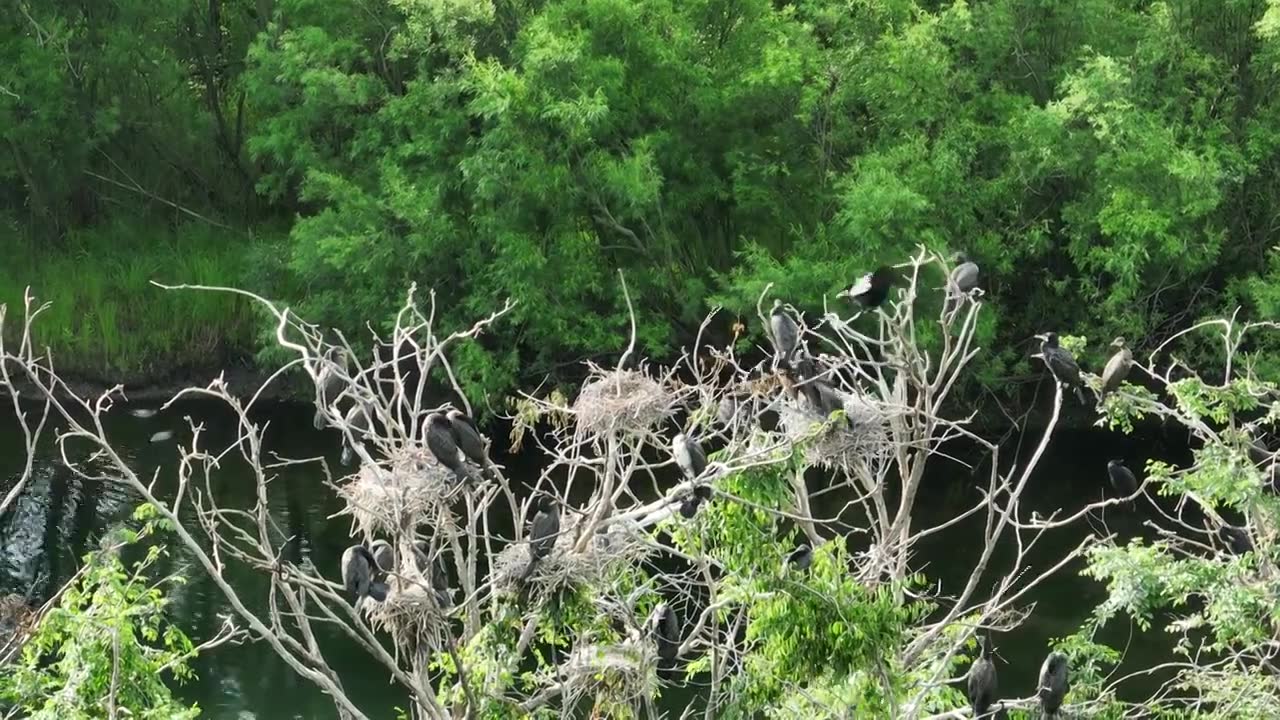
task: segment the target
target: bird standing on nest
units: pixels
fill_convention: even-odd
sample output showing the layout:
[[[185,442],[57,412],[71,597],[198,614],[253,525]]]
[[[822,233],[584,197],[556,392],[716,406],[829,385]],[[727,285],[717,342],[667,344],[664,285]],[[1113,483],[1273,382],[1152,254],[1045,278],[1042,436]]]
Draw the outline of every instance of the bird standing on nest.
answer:
[[[469,416],[457,409],[450,409],[447,416],[456,446],[461,450],[467,459],[481,468],[482,475],[489,480],[494,480],[496,476],[487,451],[487,444],[479,432],[474,422]]]
[[[341,559],[341,567],[344,586],[347,592],[358,606],[365,597],[369,597],[376,601],[381,602],[386,600],[388,588],[385,584],[373,580],[373,573],[377,565],[375,558],[368,548],[361,544],[349,547],[344,552]]]
[[[471,478],[454,437],[452,426],[448,419],[439,413],[433,412],[428,416],[425,430],[426,442],[429,450],[441,465],[452,471],[459,480],[470,482]]]
[[[383,539],[377,539],[371,545],[372,556],[375,560],[376,567],[383,572],[392,572],[395,568],[395,553],[390,543]]]
[[[799,327],[795,321],[785,309],[780,300],[775,298],[771,314],[770,324],[776,351],[776,364],[780,367],[789,367],[792,357],[799,346],[800,331]]]
[[[560,518],[557,504],[554,498],[548,495],[542,495],[538,501],[538,509],[530,523],[529,535],[530,561],[520,580],[526,581],[533,573],[539,561],[550,554],[555,545],[560,528]]]

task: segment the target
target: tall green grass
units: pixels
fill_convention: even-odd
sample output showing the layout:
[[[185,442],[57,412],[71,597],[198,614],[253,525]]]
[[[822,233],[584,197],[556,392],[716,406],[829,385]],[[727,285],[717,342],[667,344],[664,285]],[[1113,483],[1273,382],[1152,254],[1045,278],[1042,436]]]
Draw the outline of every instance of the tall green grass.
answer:
[[[29,286],[37,301],[51,303],[35,325],[36,341],[52,349],[57,367],[85,376],[113,380],[155,380],[187,368],[207,368],[253,351],[255,318],[246,300],[234,296],[189,290],[167,291],[152,286],[149,281],[236,286],[246,275],[251,240],[209,226],[193,224],[174,229],[121,222],[73,233],[54,247],[19,241],[11,243],[17,250],[0,267],[0,301],[9,305],[6,336],[19,330],[24,287]]]

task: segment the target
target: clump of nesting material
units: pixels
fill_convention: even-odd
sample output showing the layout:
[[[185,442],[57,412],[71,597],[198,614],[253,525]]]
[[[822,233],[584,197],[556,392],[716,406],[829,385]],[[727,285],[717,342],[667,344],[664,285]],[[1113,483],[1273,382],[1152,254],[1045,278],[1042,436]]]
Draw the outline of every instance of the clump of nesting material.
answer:
[[[9,594],[0,599],[0,666],[15,658],[38,621],[37,613],[31,609],[21,595]]]
[[[447,507],[453,493],[462,491],[456,476],[437,461],[433,455],[418,446],[397,449],[385,462],[376,466],[362,465],[354,480],[339,488],[339,493],[346,501],[346,507],[342,512],[353,516],[361,531],[368,535],[393,534],[403,527],[411,527],[421,522],[430,522],[435,526],[450,519]]]
[[[793,442],[805,442],[805,459],[809,464],[830,468],[850,469],[867,464],[873,464],[887,456],[890,448],[885,413],[867,398],[840,390],[835,390],[841,401],[845,418],[831,422],[807,404],[784,403],[780,410],[781,426],[787,438]]]
[[[527,579],[522,579],[531,562],[528,542],[510,545],[499,553],[493,563],[493,579],[495,587],[516,590],[529,586],[540,596],[550,596],[565,588],[596,584],[605,581],[615,569],[638,562],[648,551],[643,530],[633,523],[612,523],[603,531],[595,533],[591,541],[580,551],[574,550],[577,543],[576,523],[572,526],[563,526],[554,546],[549,554],[538,561]]]
[[[579,643],[560,667],[560,676],[563,680],[569,707],[574,706],[577,699],[584,697],[606,698],[611,704],[632,705],[652,698],[658,686],[657,659],[651,644],[635,639],[628,639],[615,644]]]
[[[446,633],[448,625],[447,608],[441,606],[438,597],[430,587],[429,580],[414,568],[402,570],[402,575],[388,577],[389,590],[386,600],[382,602],[365,602],[364,609],[373,627],[386,631],[392,637],[397,648],[415,648],[419,647],[442,648],[447,640]]]
[[[573,407],[579,429],[584,432],[598,434],[621,433],[643,433],[670,416],[673,410],[674,396],[663,385],[642,373],[629,370],[617,370],[602,373],[585,383]]]

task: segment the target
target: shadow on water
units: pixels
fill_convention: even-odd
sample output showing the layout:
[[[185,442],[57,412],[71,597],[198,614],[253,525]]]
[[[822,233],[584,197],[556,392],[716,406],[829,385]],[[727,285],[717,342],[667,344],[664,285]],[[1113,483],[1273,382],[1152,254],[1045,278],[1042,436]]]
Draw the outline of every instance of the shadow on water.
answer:
[[[128,515],[137,502],[115,486],[83,482],[60,464],[55,446],[44,443],[29,487],[0,528],[0,590],[45,598],[70,577],[107,528]],[[332,704],[315,686],[300,679],[263,643],[213,650],[196,661],[197,678],[179,690],[185,700],[198,702],[209,719],[337,717]],[[1055,438],[1023,497],[1024,513],[1075,509],[1104,491],[1107,459],[1123,456],[1136,471],[1151,456],[1180,463],[1189,457],[1185,440],[1151,431],[1128,437],[1098,432],[1062,432]],[[1030,695],[1049,639],[1073,632],[1090,608],[1104,597],[1101,585],[1077,575],[1079,561],[1025,599],[1035,607],[1030,619],[1016,631],[996,640],[1006,664],[1000,666],[1002,688],[1007,695]],[[285,466],[276,471],[282,491],[272,493],[270,512],[294,539],[285,550],[293,562],[308,560],[336,580],[339,556],[349,542],[350,521],[331,517],[342,506],[313,466]],[[205,448],[223,448],[235,439],[231,415],[216,404],[190,401],[152,418],[135,418],[117,408],[107,426],[108,434],[141,477],[158,471],[160,496],[173,496],[175,442],[191,442],[184,415],[206,425]],[[406,704],[403,694],[342,633],[321,626],[321,642],[350,695],[372,717],[394,717],[394,708]],[[171,591],[174,620],[198,642],[214,635],[228,610],[218,589],[183,549],[171,544],[166,570],[184,574],[190,582]],[[921,541],[913,564],[946,593],[959,593],[978,554],[985,514],[976,514],[948,532]],[[338,468],[339,440],[336,432],[313,430],[310,405],[279,404],[266,407],[253,419],[266,426],[267,449],[284,457],[324,456]],[[952,462],[933,462],[920,495],[917,527],[930,527],[957,515],[980,498],[978,487],[985,484],[986,468],[971,471]],[[1158,631],[1140,635],[1126,623],[1112,622],[1102,640],[1129,651],[1125,669],[1168,659],[1171,640]],[[254,502],[254,479],[243,461],[225,461],[214,476],[220,503],[248,509]],[[23,448],[13,417],[0,417],[0,493],[10,487],[21,471]],[[1032,554],[1031,573],[1060,557],[1091,531],[1086,524],[1052,532]],[[226,579],[248,599],[261,602],[267,583],[258,573],[233,564]],[[533,484],[542,462],[535,450],[500,459],[510,477]],[[1111,512],[1107,524],[1123,538],[1146,532],[1139,516]],[[815,515],[829,517],[840,514],[850,497],[830,491],[815,500]],[[983,588],[1009,569],[1013,548],[1004,546],[995,553]],[[691,700],[687,691],[671,690],[662,705],[677,712]],[[174,441],[150,444],[150,435],[165,428],[179,431]],[[1135,697],[1154,687],[1153,680],[1130,687]],[[660,489],[648,482],[636,493],[649,498]],[[822,478],[811,478],[811,489],[817,490]],[[1029,455],[1034,436],[1020,450]]]

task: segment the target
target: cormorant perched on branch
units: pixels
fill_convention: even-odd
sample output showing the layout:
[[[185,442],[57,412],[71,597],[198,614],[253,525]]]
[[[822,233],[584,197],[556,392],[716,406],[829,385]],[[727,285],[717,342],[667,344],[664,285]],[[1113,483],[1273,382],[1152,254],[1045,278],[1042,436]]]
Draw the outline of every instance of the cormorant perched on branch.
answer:
[[[998,685],[996,669],[992,655],[993,647],[990,638],[984,636],[979,639],[981,650],[979,658],[974,661],[970,668],[967,679],[967,695],[973,711],[973,718],[979,718],[987,716],[993,703],[997,700]]]
[[[529,535],[530,561],[521,579],[526,580],[531,576],[538,562],[550,554],[555,545],[560,528],[560,518],[556,500],[549,495],[542,495],[538,501],[538,509],[530,523]]]
[[[706,468],[707,462],[706,456],[697,440],[683,433],[679,433],[673,438],[671,448],[672,454],[677,464],[687,478],[692,480],[702,475]]]
[[[948,278],[948,289],[955,294],[969,294],[977,287],[979,276],[979,268],[977,264],[968,260],[967,256],[962,252],[955,255],[955,260],[960,263],[953,269]]]
[[[1124,498],[1132,496],[1138,490],[1138,484],[1134,473],[1119,460],[1113,459],[1108,462],[1107,469],[1111,485],[1119,497]]]
[[[800,333],[799,326],[782,305],[781,300],[775,299],[772,309],[770,323],[779,365],[784,367],[789,365],[799,343]]]
[[[839,293],[837,297],[847,297],[860,303],[866,308],[878,308],[884,303],[888,296],[893,283],[893,271],[888,267],[883,266],[878,268],[873,272],[865,275],[848,289]]]
[[[415,559],[419,572],[425,574],[430,573],[430,583],[440,607],[446,609],[452,607],[453,599],[448,583],[448,577],[442,562],[438,556],[434,562],[430,560],[429,547],[425,541],[419,540],[414,543]]]
[[[376,563],[374,556],[364,545],[355,545],[346,549],[341,559],[342,576],[345,589],[358,606],[363,597],[370,597],[380,602],[387,598],[388,587],[383,583],[371,580]]]
[[[1247,532],[1242,529],[1227,525],[1224,525],[1218,529],[1217,534],[1220,541],[1226,545],[1232,554],[1241,555],[1254,550],[1254,546]]]
[[[680,642],[680,621],[678,613],[674,608],[664,601],[658,604],[651,615],[648,623],[650,632],[655,638],[659,657],[663,660],[672,660],[676,658],[679,652]]]
[[[1119,388],[1128,375],[1132,366],[1132,353],[1126,346],[1124,337],[1116,337],[1110,345],[1117,350],[1108,361],[1102,374],[1102,396],[1115,391]]]
[[[372,427],[372,408],[369,404],[359,401],[350,407],[345,416],[345,421],[357,443],[361,442],[360,438],[370,432]],[[344,440],[341,461],[342,465],[350,465],[354,459],[354,447]]]
[[[1048,332],[1035,337],[1042,339],[1041,350],[1042,358],[1057,381],[1074,389],[1077,397],[1081,403],[1085,401],[1079,367],[1071,353],[1060,346],[1057,332]]]
[[[431,453],[443,466],[452,471],[459,480],[470,481],[470,475],[464,463],[454,436],[451,423],[445,416],[433,412],[428,416],[425,430],[427,446]]]
[[[455,443],[468,460],[480,467],[483,475],[486,479],[493,480],[496,476],[487,453],[486,443],[476,427],[474,422],[469,416],[457,409],[451,409],[447,415]]]
[[[324,413],[325,408],[341,394],[344,381],[343,377],[348,369],[348,358],[342,347],[332,346],[324,353],[322,362],[317,374],[317,409],[313,419],[314,429],[321,430],[327,425]]]
[[[1048,718],[1057,715],[1070,688],[1068,676],[1068,660],[1065,654],[1061,652],[1052,652],[1045,660],[1041,667],[1037,692],[1044,717]]]
[[[803,572],[808,570],[811,566],[813,557],[813,553],[812,549],[808,543],[801,543],[786,558],[785,563],[788,567]]]

